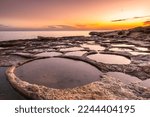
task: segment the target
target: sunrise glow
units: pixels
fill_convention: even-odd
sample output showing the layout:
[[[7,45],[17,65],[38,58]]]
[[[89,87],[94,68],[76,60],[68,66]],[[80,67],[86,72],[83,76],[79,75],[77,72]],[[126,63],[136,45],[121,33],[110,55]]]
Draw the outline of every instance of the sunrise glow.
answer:
[[[4,27],[10,27],[24,29],[24,28],[33,29],[39,28],[52,30],[53,29],[60,30],[58,29],[67,30],[87,30],[116,29],[125,29],[134,27],[147,25],[149,23],[143,23],[145,22],[149,22],[150,20],[150,6],[149,8],[150,1],[148,0],[123,0],[125,1],[117,0],[1,0],[0,3],[0,25]]]

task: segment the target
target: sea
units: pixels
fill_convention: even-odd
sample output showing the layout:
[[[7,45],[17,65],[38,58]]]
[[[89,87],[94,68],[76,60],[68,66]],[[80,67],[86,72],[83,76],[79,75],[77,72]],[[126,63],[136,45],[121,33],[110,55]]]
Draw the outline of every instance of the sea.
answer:
[[[89,36],[89,32],[92,32],[90,31],[0,31],[0,41],[16,40],[25,39],[33,39],[37,38],[37,36],[53,37],[57,37],[72,36]]]
[[[0,41],[16,40],[25,39],[36,39],[38,35],[39,36],[52,37],[57,37],[72,36],[89,36],[89,32],[92,32],[90,31],[0,31]],[[100,32],[108,31],[109,30],[96,30]]]

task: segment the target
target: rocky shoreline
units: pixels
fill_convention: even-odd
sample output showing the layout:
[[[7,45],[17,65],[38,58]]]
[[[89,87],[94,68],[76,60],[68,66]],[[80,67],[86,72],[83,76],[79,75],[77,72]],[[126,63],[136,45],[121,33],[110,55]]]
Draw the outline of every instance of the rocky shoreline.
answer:
[[[32,99],[150,99],[150,85],[142,85],[145,81],[149,82],[150,76],[150,27],[138,27],[133,29],[117,31],[105,32],[91,32],[89,37],[80,36],[72,37],[60,37],[56,38],[52,37],[38,37],[37,39],[25,40],[1,41],[0,44],[0,68],[5,66],[9,67],[6,73],[10,82],[15,89],[20,92],[24,95]],[[48,58],[48,57],[53,58],[57,57],[78,60],[83,61],[92,65],[99,69],[103,73],[98,81],[83,86],[72,88],[62,89],[58,89],[50,88],[40,85],[34,84],[24,81],[19,78],[14,74],[15,68],[23,64],[39,59]],[[130,76],[125,76],[129,83],[127,84],[121,79],[117,76],[108,75],[108,71],[109,72],[123,73]],[[111,64],[111,62],[116,60],[110,60],[114,57],[120,57],[124,57],[125,60],[120,61],[123,62],[127,59],[131,62],[127,64],[118,63],[119,59],[115,63]],[[99,57],[99,55],[103,56],[108,55],[109,63],[101,61],[98,61],[96,57]],[[133,77],[139,78],[138,82],[130,82]],[[90,59],[90,55],[94,55],[94,59]],[[78,53],[84,53],[80,55]],[[112,57],[111,55],[117,55]]]

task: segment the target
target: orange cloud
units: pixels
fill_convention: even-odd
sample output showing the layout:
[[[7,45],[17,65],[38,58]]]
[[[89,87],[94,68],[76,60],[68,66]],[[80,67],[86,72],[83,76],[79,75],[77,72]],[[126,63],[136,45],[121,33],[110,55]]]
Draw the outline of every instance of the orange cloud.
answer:
[[[144,25],[150,25],[150,21],[146,21],[145,20]]]
[[[123,19],[112,20],[112,22],[116,22],[129,20],[140,19],[150,17],[150,15],[146,15],[148,16],[141,16],[129,18]]]

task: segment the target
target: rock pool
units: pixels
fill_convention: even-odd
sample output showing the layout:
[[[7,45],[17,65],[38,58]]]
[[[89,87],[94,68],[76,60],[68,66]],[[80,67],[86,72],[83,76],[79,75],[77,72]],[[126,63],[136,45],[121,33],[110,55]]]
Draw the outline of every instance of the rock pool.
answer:
[[[71,88],[84,85],[95,81],[99,80],[100,77],[99,76],[101,73],[98,69],[91,65],[87,63],[80,61],[62,58],[49,58],[45,59],[42,59],[33,61],[25,64],[17,68],[15,72],[16,76],[17,76],[22,80],[26,81],[30,83],[47,86],[47,87],[54,88],[62,89],[65,88]],[[65,70],[64,68],[65,66]]]
[[[130,59],[128,59],[125,57],[117,55],[107,54],[92,54],[94,55],[90,55],[87,57],[98,62],[100,62],[108,64],[130,64],[131,60],[130,62]]]

